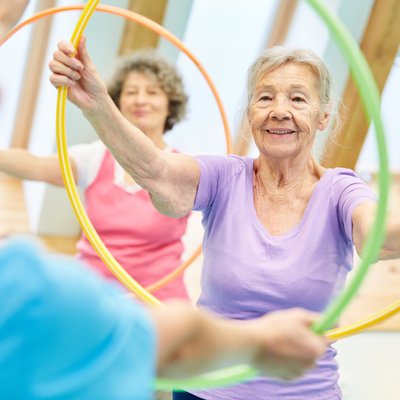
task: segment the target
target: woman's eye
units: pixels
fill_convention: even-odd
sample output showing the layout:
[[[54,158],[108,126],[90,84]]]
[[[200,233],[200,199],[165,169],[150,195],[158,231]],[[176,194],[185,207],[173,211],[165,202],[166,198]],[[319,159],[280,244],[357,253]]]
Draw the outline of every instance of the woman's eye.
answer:
[[[265,96],[261,96],[259,100],[260,101],[270,101],[273,99],[269,96],[263,95]]]
[[[297,96],[295,97],[294,98],[293,96],[292,101],[297,102],[302,102],[305,100],[301,97]]]

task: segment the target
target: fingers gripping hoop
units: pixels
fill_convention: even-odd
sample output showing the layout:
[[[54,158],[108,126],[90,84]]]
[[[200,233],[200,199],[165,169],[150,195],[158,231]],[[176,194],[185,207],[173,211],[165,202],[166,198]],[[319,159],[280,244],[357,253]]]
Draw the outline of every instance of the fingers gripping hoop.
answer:
[[[370,70],[359,48],[340,20],[319,0],[307,0],[329,28],[349,64],[367,114],[374,124],[379,155],[380,172],[379,177],[379,201],[374,223],[362,252],[362,261],[358,267],[355,275],[345,291],[331,304],[321,318],[313,327],[315,332],[322,333],[334,340],[355,334],[386,319],[400,311],[400,299],[386,308],[352,325],[327,331],[336,321],[341,313],[353,297],[361,284],[368,270],[369,265],[376,261],[383,239],[390,178],[388,166],[387,153],[383,125],[380,113],[380,102],[379,93]],[[119,280],[140,298],[150,304],[162,305],[162,303],[136,282],[116,261],[108,251],[92,226],[86,214],[78,196],[69,163],[65,133],[65,107],[67,92],[64,88],[59,88],[57,105],[57,144],[62,172],[69,197],[82,228],[99,255]],[[188,56],[202,73],[210,87],[217,102],[223,122],[228,152],[231,148],[229,128],[225,112],[218,94],[210,78],[200,63],[181,41],[155,22],[133,12],[110,6],[98,6],[99,0],[89,1],[85,7],[81,5],[54,8],[43,11],[24,21],[11,30],[0,42],[0,46],[21,28],[43,17],[64,11],[84,9],[70,41],[76,46],[94,10],[120,16],[143,25],[171,42]],[[251,378],[257,375],[257,371],[246,365],[240,365],[228,368],[188,379],[178,380],[157,379],[157,388],[161,390],[170,390],[177,387],[194,388],[209,388],[237,383]],[[172,273],[175,277],[184,269],[184,265]],[[199,249],[189,259],[195,258]]]

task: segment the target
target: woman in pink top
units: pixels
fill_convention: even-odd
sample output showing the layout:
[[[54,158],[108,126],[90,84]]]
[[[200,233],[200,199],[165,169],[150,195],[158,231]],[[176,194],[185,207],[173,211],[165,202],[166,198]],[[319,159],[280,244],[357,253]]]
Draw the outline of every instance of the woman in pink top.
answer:
[[[158,280],[180,265],[183,251],[182,237],[186,230],[188,215],[178,219],[165,216],[156,210],[152,204],[148,193],[141,189],[114,159],[110,153],[99,140],[92,143],[73,146],[69,149],[71,166],[76,182],[84,191],[86,210],[95,228],[108,248],[121,265],[141,284],[146,286]],[[176,70],[152,51],[145,50],[123,58],[118,62],[108,88],[111,97],[127,121],[141,128],[145,135],[150,138],[156,147],[167,152],[174,151],[168,148],[163,135],[185,116],[187,100],[182,81]],[[24,179],[44,181],[59,186],[64,186],[56,155],[37,157],[22,149],[0,150],[0,170],[11,175]],[[107,276],[112,277],[110,272],[97,255],[83,234],[77,246],[78,258],[93,266]],[[176,298],[187,299],[188,295],[181,276],[154,293],[160,299]]]

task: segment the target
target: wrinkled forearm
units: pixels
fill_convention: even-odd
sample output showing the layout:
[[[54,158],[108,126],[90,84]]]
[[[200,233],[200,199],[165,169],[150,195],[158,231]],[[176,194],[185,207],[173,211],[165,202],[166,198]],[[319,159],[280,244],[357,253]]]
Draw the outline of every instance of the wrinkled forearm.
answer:
[[[198,164],[192,157],[182,154],[167,153],[157,148],[149,138],[141,131],[124,118],[109,96],[105,96],[98,101],[95,110],[85,111],[85,115],[95,129],[102,140],[120,164],[134,179],[141,187],[150,193],[154,205],[162,213],[174,217],[181,217],[187,215],[192,209],[200,173]]]
[[[98,101],[96,110],[85,111],[85,115],[109,150],[124,169],[134,178],[137,183],[147,191],[151,191],[154,189],[152,184],[155,177],[159,175],[162,168],[163,153],[155,147],[149,138],[141,131],[124,118],[112,101],[107,95],[104,99]]]
[[[257,345],[249,327],[239,322],[234,322],[226,320],[218,320],[207,314],[194,309],[190,306],[180,306],[177,308],[173,307],[169,309],[170,314],[166,323],[162,324],[158,319],[159,336],[161,336],[159,347],[160,357],[158,367],[158,375],[165,377],[186,377],[234,364],[251,362],[255,357]],[[161,313],[161,318],[166,317]]]
[[[377,207],[376,203],[367,202],[357,207],[353,214],[353,241],[358,254],[362,257],[362,250],[373,227],[375,220]],[[389,210],[386,215],[386,220],[385,233],[378,259],[378,260],[382,260],[400,258],[400,213],[397,211]]]
[[[386,233],[384,242],[381,250],[380,257],[381,260],[391,259],[395,259],[400,258],[400,213],[392,211],[388,213],[386,223]]]

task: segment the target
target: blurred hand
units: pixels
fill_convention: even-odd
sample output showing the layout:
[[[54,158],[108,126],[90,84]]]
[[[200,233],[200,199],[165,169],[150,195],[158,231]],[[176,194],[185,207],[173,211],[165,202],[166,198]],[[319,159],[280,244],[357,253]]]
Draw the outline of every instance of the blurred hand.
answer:
[[[323,355],[326,350],[328,344],[328,340],[322,336],[318,336],[311,331],[311,326],[317,318],[317,315],[300,309],[289,309],[291,310],[279,311],[253,321],[256,334],[260,343],[259,351],[256,357],[256,365],[260,372],[267,375],[287,380],[293,379],[300,376],[315,365],[316,360]]]

